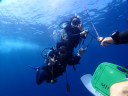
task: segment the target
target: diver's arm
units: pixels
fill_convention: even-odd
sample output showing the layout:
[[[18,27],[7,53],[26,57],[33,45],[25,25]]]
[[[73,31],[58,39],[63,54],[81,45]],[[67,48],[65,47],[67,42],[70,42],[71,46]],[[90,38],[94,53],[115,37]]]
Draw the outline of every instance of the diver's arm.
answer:
[[[123,44],[128,43],[128,30],[127,30],[123,32],[114,32],[111,36],[112,40],[113,38],[114,44]]]
[[[124,44],[128,43],[128,30],[127,30],[123,32],[115,32],[110,36],[112,37],[106,37],[101,41],[100,41],[102,46],[104,47],[111,44]]]
[[[70,37],[75,37],[86,36],[84,35],[88,33],[88,30],[85,30],[81,32],[76,34],[70,33],[69,34]]]

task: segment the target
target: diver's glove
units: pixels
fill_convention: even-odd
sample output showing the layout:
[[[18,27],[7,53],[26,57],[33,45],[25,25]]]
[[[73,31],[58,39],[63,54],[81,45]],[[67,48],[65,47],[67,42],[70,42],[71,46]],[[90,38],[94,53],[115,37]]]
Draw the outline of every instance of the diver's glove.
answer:
[[[88,34],[89,30],[85,30],[81,32],[80,35],[81,36],[86,36]]]

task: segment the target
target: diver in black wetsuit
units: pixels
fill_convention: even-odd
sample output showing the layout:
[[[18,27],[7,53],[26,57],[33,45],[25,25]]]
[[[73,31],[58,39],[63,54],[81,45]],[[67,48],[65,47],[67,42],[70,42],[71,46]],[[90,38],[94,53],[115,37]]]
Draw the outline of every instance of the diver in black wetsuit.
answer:
[[[53,48],[47,55],[46,61],[45,62],[45,66],[44,66],[41,68],[35,68],[36,72],[37,72],[36,75],[36,81],[38,85],[39,85],[45,81],[48,83],[54,83],[55,80],[56,82],[57,77],[61,76],[63,73],[64,72],[66,71],[66,66],[69,65],[74,65],[79,63],[81,55],[82,55],[84,51],[85,50],[81,49],[78,51],[78,55],[72,55],[72,56],[69,54],[66,53],[68,52],[65,46],[59,46],[61,47],[57,50],[53,50]]]
[[[50,50],[47,55],[44,63],[46,64],[40,68],[36,69],[37,72],[36,77],[36,81],[39,86],[42,82],[43,82],[45,81],[49,83],[50,82],[54,82],[57,77],[61,75],[62,75],[62,74],[66,69],[66,64],[64,60],[65,59],[66,51],[65,53],[65,49],[64,47],[57,50],[60,50],[58,51],[54,49]]]
[[[88,30],[83,30],[81,22],[78,16],[73,16],[69,22],[67,22],[66,26],[62,27],[64,30],[64,32],[63,32],[61,40],[65,42],[66,40],[69,48],[67,48],[71,51],[73,51],[75,47],[76,49],[77,46],[80,42],[83,37],[85,39],[88,32]]]
[[[113,33],[110,37],[106,37],[102,40],[101,41],[99,40],[100,41],[102,46],[104,47],[111,44],[127,44],[128,42],[128,30],[121,32],[119,32],[117,31]]]

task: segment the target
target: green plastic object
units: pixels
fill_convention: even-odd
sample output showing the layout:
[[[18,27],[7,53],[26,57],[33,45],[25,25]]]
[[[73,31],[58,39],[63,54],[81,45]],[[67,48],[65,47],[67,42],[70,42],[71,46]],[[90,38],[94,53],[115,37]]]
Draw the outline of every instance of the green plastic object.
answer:
[[[125,81],[126,77],[126,72],[124,72],[120,71],[117,67],[120,67],[122,69],[126,69],[122,67],[111,63],[105,62],[103,63],[102,63],[99,65],[94,73],[93,78],[92,76],[92,80],[91,82],[93,87],[104,96],[108,96],[110,95],[110,91],[109,91],[112,84],[123,81]]]

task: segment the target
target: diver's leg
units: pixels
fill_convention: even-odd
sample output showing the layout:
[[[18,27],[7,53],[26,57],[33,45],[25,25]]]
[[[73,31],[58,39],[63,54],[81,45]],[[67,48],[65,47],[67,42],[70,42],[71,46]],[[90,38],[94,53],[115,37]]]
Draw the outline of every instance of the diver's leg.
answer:
[[[46,71],[42,70],[37,70],[36,77],[36,83],[39,85],[45,81],[46,79],[46,73],[47,75]]]

